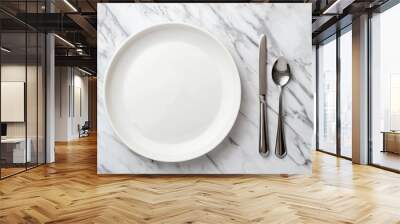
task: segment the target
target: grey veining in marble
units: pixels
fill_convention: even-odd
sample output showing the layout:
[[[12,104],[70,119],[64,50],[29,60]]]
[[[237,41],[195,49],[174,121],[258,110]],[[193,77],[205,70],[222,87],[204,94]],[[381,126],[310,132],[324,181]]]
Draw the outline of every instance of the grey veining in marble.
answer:
[[[241,174],[311,173],[311,160],[313,128],[313,115],[314,111],[312,79],[311,4],[232,3],[160,4],[122,4],[112,3],[108,4],[98,4],[98,138],[98,173],[103,174]],[[132,34],[154,25],[168,22],[181,22],[201,27],[209,31],[227,47],[236,62],[240,74],[242,89],[242,99],[240,111],[234,127],[224,141],[207,155],[190,161],[178,163],[165,163],[153,161],[136,154],[124,145],[113,132],[105,114],[103,95],[103,83],[106,69],[118,47]],[[261,33],[267,34],[268,40],[268,95],[269,142],[272,150],[274,150],[276,133],[279,88],[273,83],[270,74],[273,62],[280,56],[284,56],[289,60],[293,73],[293,80],[288,84],[284,97],[284,114],[288,156],[281,160],[272,153],[267,159],[258,155],[258,125],[259,115],[258,92],[258,42]]]

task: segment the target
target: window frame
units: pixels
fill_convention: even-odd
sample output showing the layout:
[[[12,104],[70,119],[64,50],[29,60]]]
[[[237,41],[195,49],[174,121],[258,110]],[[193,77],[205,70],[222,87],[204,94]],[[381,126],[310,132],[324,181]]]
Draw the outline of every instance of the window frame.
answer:
[[[337,32],[323,40],[319,42],[316,46],[316,90],[315,89],[316,95],[316,112],[315,110],[316,116],[316,150],[324,153],[348,160],[352,160],[352,158],[347,156],[342,155],[341,144],[341,118],[340,114],[341,110],[340,106],[341,102],[341,98],[340,95],[341,91],[340,87],[341,83],[341,67],[340,62],[341,58],[340,51],[340,42],[341,36],[348,32],[352,32],[352,22],[341,29],[336,31]],[[319,103],[320,99],[319,92],[319,84],[320,80],[319,79],[320,75],[319,70],[320,65],[319,64],[319,57],[320,57],[318,49],[320,48],[320,45],[325,44],[331,41],[336,41],[336,149],[335,153],[330,152],[319,147],[319,122],[320,124],[319,115]]]

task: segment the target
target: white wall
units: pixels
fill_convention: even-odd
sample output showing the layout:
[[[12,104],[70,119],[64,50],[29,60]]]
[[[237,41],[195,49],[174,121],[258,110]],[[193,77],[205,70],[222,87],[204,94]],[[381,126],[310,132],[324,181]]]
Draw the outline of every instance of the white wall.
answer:
[[[68,74],[70,69],[66,67],[56,67],[55,70],[55,114],[55,141],[64,141],[68,140],[68,119],[69,113],[68,109],[69,105],[68,102],[69,98],[68,93],[69,83],[70,83]]]
[[[82,76],[82,72],[77,75],[75,74],[74,80],[75,92],[74,91],[75,97],[74,95],[75,101],[75,114],[72,125],[73,127],[77,127],[78,124],[83,125],[85,121],[88,121],[88,77],[86,76]],[[77,128],[73,128],[72,131],[73,136],[78,136],[78,132]],[[77,97],[80,95],[80,98]],[[77,92],[80,91],[80,93]]]
[[[29,74],[31,74],[32,66],[25,67],[25,63],[24,65],[13,64],[10,64],[6,65],[2,65],[1,68],[1,81],[18,81],[25,82],[26,68]],[[7,123],[7,137],[25,137],[25,122],[10,122],[12,123]],[[3,111],[7,108],[2,108]]]
[[[46,128],[45,126],[46,132],[46,163],[55,162],[55,43],[54,34],[50,33],[46,35],[46,75],[45,79],[46,85]],[[51,1],[46,1],[46,6],[50,12],[54,12],[54,5],[49,2]]]
[[[55,88],[55,141],[67,141],[79,138],[78,125],[83,125],[84,122],[88,120],[88,78],[81,72],[75,68],[69,67],[56,67]]]
[[[36,110],[37,105],[36,102],[36,66],[28,66],[16,64],[6,64],[1,66],[1,81],[4,82],[14,82],[14,81],[27,83],[25,79],[27,74],[29,87],[35,86],[32,88],[27,88],[27,109],[28,131],[28,138],[29,134],[34,132],[36,136],[36,122],[37,118],[36,113],[32,113],[37,111]],[[25,137],[25,122],[7,122],[7,133],[8,137]],[[2,108],[2,110],[6,110],[6,108]],[[31,132],[30,127],[32,130]]]

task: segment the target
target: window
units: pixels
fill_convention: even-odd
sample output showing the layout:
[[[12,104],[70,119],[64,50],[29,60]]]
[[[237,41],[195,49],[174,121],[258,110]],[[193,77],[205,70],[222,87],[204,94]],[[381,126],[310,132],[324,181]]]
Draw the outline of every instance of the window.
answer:
[[[318,146],[320,150],[325,151],[332,153],[336,153],[336,75],[336,38],[324,44],[319,46],[318,51],[318,100],[319,98],[318,106]]]
[[[340,148],[340,155],[350,158],[352,157],[352,38],[351,25],[348,32],[345,31],[340,37],[340,123],[340,140],[341,145]]]
[[[398,23],[400,20],[400,5],[397,5],[381,13],[373,15],[371,19],[371,69],[371,92],[370,103],[371,105],[370,118],[371,123],[370,128],[372,146],[370,154],[371,162],[376,165],[386,167],[391,169],[400,170],[400,82],[400,66],[398,54],[400,51],[400,34],[398,31]]]
[[[317,59],[318,67],[318,101],[317,105],[318,123],[318,150],[334,154],[343,157],[348,158],[352,158],[352,26],[349,25],[335,35],[322,42],[319,46]]]
[[[390,121],[389,120],[390,129],[395,131],[400,130],[400,102],[399,98],[400,94],[400,73],[392,73],[394,74],[390,74],[390,106],[390,113],[389,117]]]

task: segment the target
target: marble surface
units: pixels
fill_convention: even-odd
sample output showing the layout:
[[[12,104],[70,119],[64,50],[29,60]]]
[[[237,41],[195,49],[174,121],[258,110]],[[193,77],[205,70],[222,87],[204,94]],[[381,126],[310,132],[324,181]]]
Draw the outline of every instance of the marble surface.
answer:
[[[98,79],[98,163],[98,174],[275,174],[279,173],[296,174],[310,173],[312,164],[311,155],[313,144],[313,120],[314,114],[312,71],[311,4],[255,3],[179,3],[171,4],[139,3],[107,3],[98,5]],[[209,31],[225,45],[232,55],[237,65],[240,74],[242,89],[242,100],[239,114],[234,126],[224,141],[208,154],[193,160],[179,163],[164,163],[150,160],[136,154],[123,144],[113,132],[105,114],[103,84],[106,69],[118,47],[132,34],[154,25],[168,22],[179,22],[198,26]],[[285,56],[289,61],[293,74],[293,79],[288,85],[283,96],[284,104],[284,111],[288,157],[279,160],[273,153],[267,158],[261,157],[258,152],[259,103],[258,98],[258,42],[262,32],[268,36],[268,59],[267,98],[268,104],[269,140],[272,151],[274,150],[276,133],[279,89],[273,82],[270,74],[273,62],[280,56]]]

